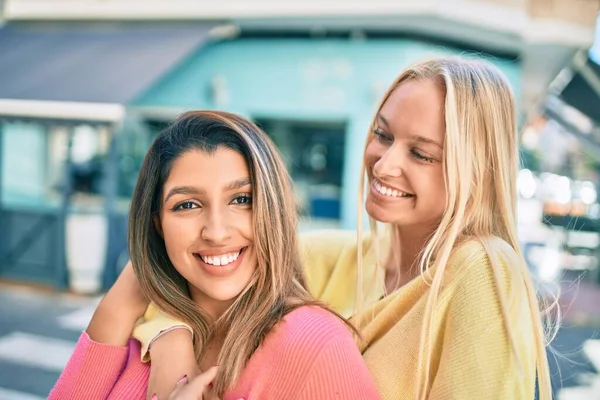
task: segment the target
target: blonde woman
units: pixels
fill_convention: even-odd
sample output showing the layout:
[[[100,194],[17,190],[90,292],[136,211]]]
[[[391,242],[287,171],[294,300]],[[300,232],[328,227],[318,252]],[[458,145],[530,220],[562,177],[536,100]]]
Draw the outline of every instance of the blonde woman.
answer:
[[[361,187],[366,191],[366,210],[370,217],[372,230],[370,235],[334,231],[311,233],[302,238],[301,251],[311,293],[344,315],[354,314],[351,321],[363,335],[358,346],[384,400],[406,399],[534,399],[537,378],[540,400],[551,400],[551,384],[545,348],[550,338],[544,325],[532,278],[523,260],[516,234],[516,180],[519,162],[514,97],[504,76],[488,62],[443,57],[407,68],[393,83],[383,98],[372,122],[365,146]],[[185,325],[154,312],[151,305],[146,323],[140,326],[138,337],[146,344],[152,344],[150,351],[155,366],[173,365],[170,370],[157,376],[156,386],[169,385],[182,372],[197,373],[184,360],[189,359],[191,344],[188,330],[171,328]]]
[[[355,345],[351,330],[335,313],[315,302],[306,290],[297,247],[295,209],[288,174],[273,145],[259,128],[243,118],[223,112],[191,112],[182,116],[158,136],[149,149],[141,169],[131,205],[129,235],[129,245],[133,267],[127,266],[115,285],[100,304],[87,331],[82,334],[72,357],[49,399],[106,399],[125,400],[167,398],[167,393],[148,392],[148,382],[153,380],[155,371],[140,361],[140,344],[128,340],[136,320],[148,305],[147,298],[160,309],[184,322],[194,332],[195,362],[204,373],[189,383],[185,375],[169,388],[170,399],[272,399],[378,399],[377,390]]]

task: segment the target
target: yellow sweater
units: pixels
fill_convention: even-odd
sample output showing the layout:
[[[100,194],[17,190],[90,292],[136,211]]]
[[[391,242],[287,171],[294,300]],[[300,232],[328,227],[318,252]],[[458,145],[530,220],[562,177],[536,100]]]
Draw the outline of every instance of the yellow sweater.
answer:
[[[535,361],[533,331],[527,304],[517,304],[510,307],[511,324],[515,330],[516,346],[523,368],[520,373],[507,336],[499,301],[499,293],[489,260],[481,244],[470,240],[455,249],[446,268],[444,281],[433,320],[432,360],[429,385],[429,399],[457,400],[502,399],[534,399]],[[420,276],[382,300],[382,284],[373,285],[370,278],[374,272],[375,257],[371,239],[366,237],[363,248],[364,290],[370,305],[363,311],[351,318],[362,334],[360,346],[365,361],[384,400],[414,399],[415,395],[420,333],[429,287]],[[301,250],[310,289],[313,295],[344,315],[349,315],[353,309],[356,290],[357,250],[355,232],[325,231],[302,235]],[[179,323],[160,314],[154,307],[150,306],[144,323],[137,327],[134,336],[141,341],[145,352],[150,342],[159,332]],[[520,291],[509,298],[524,298],[522,280],[518,271],[503,261],[501,276],[507,297],[510,289]]]

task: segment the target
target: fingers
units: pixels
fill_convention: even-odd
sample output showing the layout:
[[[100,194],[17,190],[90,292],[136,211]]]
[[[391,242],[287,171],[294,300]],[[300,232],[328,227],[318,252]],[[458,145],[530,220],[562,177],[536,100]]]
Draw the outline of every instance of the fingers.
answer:
[[[188,385],[193,392],[201,394],[207,389],[211,387],[212,382],[215,378],[217,374],[218,368],[217,366],[213,366],[203,373],[199,375],[191,381]]]
[[[205,372],[190,380],[188,379],[187,375],[182,376],[178,381],[173,391],[169,397],[170,400],[200,400],[209,398],[211,390],[212,382],[217,375],[218,367],[215,366],[210,368]],[[154,398],[151,400],[159,400]]]

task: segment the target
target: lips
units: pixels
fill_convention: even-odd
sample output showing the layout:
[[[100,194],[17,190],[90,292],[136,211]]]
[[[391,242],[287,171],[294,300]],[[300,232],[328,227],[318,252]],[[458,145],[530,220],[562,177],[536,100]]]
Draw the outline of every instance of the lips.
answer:
[[[246,248],[246,246],[238,251],[212,255],[204,255],[200,253],[194,253],[195,256],[203,261],[204,263],[215,266],[226,266],[236,261],[242,253]]]
[[[372,186],[375,191],[382,195],[390,197],[401,198],[407,198],[414,197],[414,194],[404,191],[393,188],[388,187],[383,184],[376,179],[373,179]]]

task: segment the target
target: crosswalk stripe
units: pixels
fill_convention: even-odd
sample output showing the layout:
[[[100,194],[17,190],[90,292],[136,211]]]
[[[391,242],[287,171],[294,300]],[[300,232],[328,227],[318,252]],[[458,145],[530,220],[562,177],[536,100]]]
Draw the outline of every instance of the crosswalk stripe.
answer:
[[[581,386],[561,389],[558,394],[558,400],[600,400],[600,375],[590,374],[586,379],[585,385]],[[587,358],[597,371],[600,371],[600,340],[587,340],[583,345],[583,351]]]
[[[61,316],[57,318],[59,326],[63,328],[78,331],[82,331],[86,329],[97,307],[96,303],[94,305],[82,308],[65,315]]]
[[[68,361],[74,348],[76,343],[68,341],[40,336],[21,332],[14,332],[0,338],[0,359],[8,360],[14,363],[25,365],[56,372],[61,372]]]
[[[5,400],[44,400],[42,399],[44,398],[33,395],[26,393],[16,391],[7,389],[0,387],[0,399]]]
[[[585,354],[589,360],[594,366],[596,370],[600,372],[600,340],[588,340],[583,344],[583,349]]]
[[[600,391],[599,393],[600,385],[596,384],[588,387],[576,387],[566,388],[559,391],[557,398],[557,400],[600,400]]]

